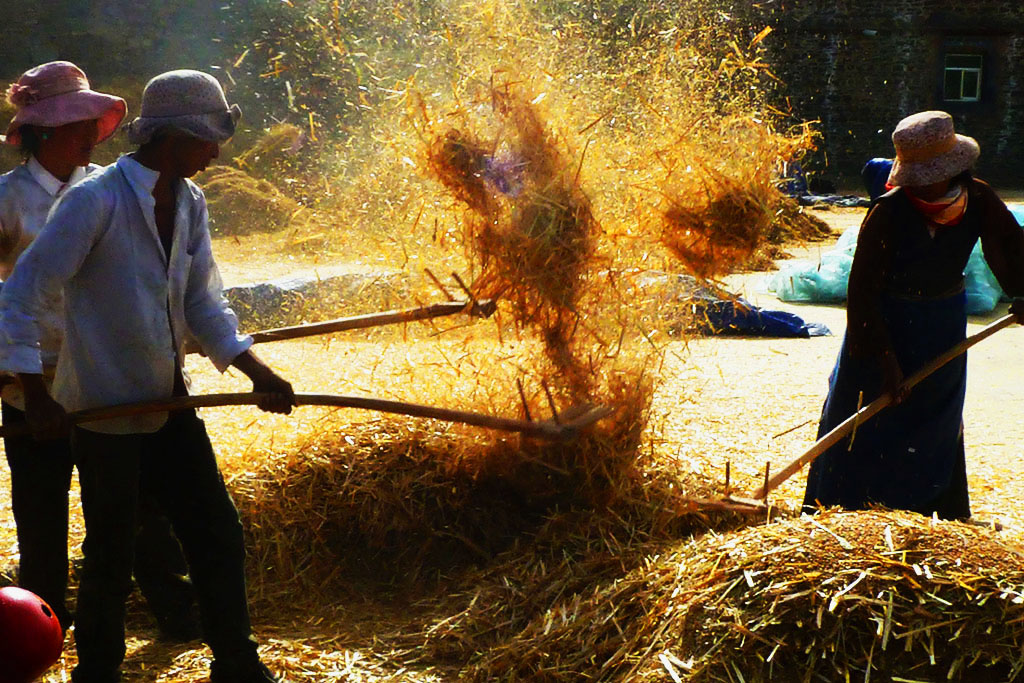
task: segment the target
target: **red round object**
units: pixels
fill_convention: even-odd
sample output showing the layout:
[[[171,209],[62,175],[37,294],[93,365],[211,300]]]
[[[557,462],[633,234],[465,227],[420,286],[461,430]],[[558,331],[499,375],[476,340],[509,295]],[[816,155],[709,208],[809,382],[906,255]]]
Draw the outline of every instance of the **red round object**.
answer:
[[[17,587],[0,588],[0,683],[29,683],[37,679],[59,659],[63,646],[63,631],[52,609],[40,598],[31,592]]]

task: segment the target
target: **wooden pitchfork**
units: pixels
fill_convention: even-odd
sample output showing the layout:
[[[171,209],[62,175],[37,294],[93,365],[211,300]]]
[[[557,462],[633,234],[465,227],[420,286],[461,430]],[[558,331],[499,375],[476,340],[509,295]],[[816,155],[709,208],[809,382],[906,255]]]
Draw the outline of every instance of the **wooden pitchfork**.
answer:
[[[818,440],[810,449],[787,465],[779,472],[766,480],[764,485],[755,492],[754,499],[764,499],[768,493],[780,485],[850,433],[858,426],[869,420],[891,404],[894,398],[888,393],[881,396],[859,410]],[[1010,314],[997,320],[935,358],[904,381],[902,387],[911,389],[940,368],[964,353],[972,346],[1016,322],[1016,315]]]
[[[348,330],[359,329],[423,320],[464,313],[474,317],[488,318],[496,311],[496,301],[489,299],[471,301],[452,301],[413,308],[347,317],[315,323],[276,328],[256,332],[251,334],[254,343],[261,343],[294,339]],[[186,353],[198,353],[201,349],[190,340],[186,345]]]
[[[465,424],[490,429],[518,433],[527,437],[555,441],[563,441],[575,438],[583,431],[615,411],[611,407],[589,404],[572,407],[560,413],[557,420],[532,421],[498,417],[484,414],[402,402],[377,398],[329,394],[295,393],[296,406],[313,405],[362,409]],[[73,424],[160,412],[208,407],[258,404],[265,395],[258,393],[224,393],[176,397],[83,410],[68,413],[69,421]],[[27,424],[16,424],[0,426],[0,438],[30,433]]]
[[[296,393],[296,406],[312,405],[364,409],[451,422],[516,433],[533,438],[558,441],[571,439],[614,411],[612,407],[589,404],[571,407],[552,420],[537,421],[506,418],[477,413],[375,398],[344,395]],[[342,318],[323,322],[264,330],[251,335],[255,343],[293,339],[341,331],[428,319],[462,313],[481,318],[491,317],[496,309],[496,301],[488,299],[467,301],[452,301],[414,308]],[[226,393],[178,397],[85,410],[69,413],[68,418],[72,424],[158,412],[205,407],[258,404],[263,396],[257,393]],[[27,425],[0,426],[0,437],[29,433]],[[188,353],[200,352],[194,344],[185,346]],[[0,377],[0,384],[14,380],[9,376]]]

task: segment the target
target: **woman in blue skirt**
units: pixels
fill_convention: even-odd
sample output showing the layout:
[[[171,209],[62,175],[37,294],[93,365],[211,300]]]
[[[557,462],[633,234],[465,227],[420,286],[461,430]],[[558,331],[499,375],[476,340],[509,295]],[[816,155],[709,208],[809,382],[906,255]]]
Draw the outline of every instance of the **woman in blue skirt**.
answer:
[[[903,381],[935,357],[966,338],[964,267],[979,238],[988,264],[1006,292],[1013,297],[1024,296],[1024,233],[1006,206],[986,183],[973,177],[970,170],[980,154],[976,140],[955,133],[952,118],[944,112],[930,111],[909,116],[900,122],[892,135],[897,157],[889,177],[888,190],[869,211],[860,232],[849,281],[847,331],[830,383],[819,428],[819,438],[882,394],[891,393],[896,403],[820,456],[810,468],[804,502],[805,511],[834,505],[853,510],[876,505],[957,520],[970,517],[963,436],[962,415],[966,384],[966,354],[959,357],[917,385],[910,394],[901,387]]]

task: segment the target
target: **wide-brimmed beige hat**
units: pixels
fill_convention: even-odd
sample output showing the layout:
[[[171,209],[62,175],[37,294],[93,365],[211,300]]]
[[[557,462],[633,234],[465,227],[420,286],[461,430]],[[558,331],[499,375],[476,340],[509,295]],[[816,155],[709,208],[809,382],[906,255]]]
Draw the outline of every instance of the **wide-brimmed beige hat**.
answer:
[[[73,63],[65,61],[54,61],[37,66],[25,72],[7,91],[7,100],[16,107],[16,113],[0,140],[16,146],[21,142],[21,127],[25,125],[53,128],[80,121],[98,120],[98,142],[105,140],[114,133],[126,114],[126,103],[122,98],[92,90],[84,72]]]
[[[223,88],[212,75],[200,71],[184,69],[162,73],[148,82],[143,93],[140,116],[126,126],[129,139],[133,144],[140,145],[150,141],[157,132],[177,132],[211,142],[223,143],[233,136],[237,122],[242,114],[238,105],[228,105]]]
[[[925,111],[904,118],[897,126],[892,135],[896,153],[896,159],[889,176],[889,185],[916,187],[928,185],[952,178],[973,167],[980,154],[980,147],[975,139],[955,133],[952,117],[948,113],[940,111]]]

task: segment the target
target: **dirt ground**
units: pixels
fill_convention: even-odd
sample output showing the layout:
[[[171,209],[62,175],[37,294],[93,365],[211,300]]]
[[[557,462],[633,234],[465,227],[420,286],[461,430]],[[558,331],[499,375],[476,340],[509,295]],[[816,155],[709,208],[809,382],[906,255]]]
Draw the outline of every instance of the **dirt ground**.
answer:
[[[659,447],[683,469],[723,478],[727,461],[731,463],[733,488],[750,493],[760,482],[766,462],[775,472],[812,444],[828,377],[842,339],[846,314],[842,307],[787,305],[764,291],[764,272],[728,276],[726,285],[759,306],[795,312],[807,320],[828,324],[833,336],[799,340],[735,338],[703,338],[671,343],[664,370],[665,381],[656,399],[652,428],[662,435]],[[1016,363],[1024,330],[1010,327],[970,352],[968,397],[965,415],[969,480],[975,517],[1002,523],[1007,540],[1020,540],[1024,528],[1023,483],[1017,473],[1024,427],[1019,423],[1024,410],[1024,375]],[[296,635],[296,620],[281,623],[280,615],[258,612],[253,619],[268,659],[295,680],[429,680],[421,676],[407,678],[400,665],[373,651],[373,637],[353,641],[312,625]],[[381,349],[349,337],[330,342],[288,343],[263,347],[260,354],[291,379],[298,391],[357,393],[374,383]],[[250,409],[206,411],[206,419],[228,476],[249,456],[316,430],[317,415],[302,408],[291,418],[269,416]],[[129,681],[191,681],[192,676],[176,677],[172,670],[200,671],[209,652],[202,648],[163,648],[154,645],[151,632],[142,627],[129,643]],[[10,510],[8,474],[5,466],[0,469],[0,570],[17,562],[14,522]],[[200,392],[248,391],[248,382],[236,373],[219,377],[203,359],[189,359]],[[334,676],[321,679],[304,676],[298,663],[313,651],[340,663]],[[219,255],[226,284],[251,281],[251,262],[232,262],[229,249]],[[771,497],[779,506],[794,507],[800,502],[806,474],[802,471]],[[863,208],[814,212],[840,231],[861,221]],[[829,243],[790,248],[794,257],[815,258]],[[67,680],[72,660],[68,659],[45,678],[48,683]],[[75,553],[83,531],[76,503],[71,535]],[[993,317],[971,319],[969,332],[976,332]],[[324,363],[339,370],[324,387]],[[374,616],[365,610],[361,620]]]

